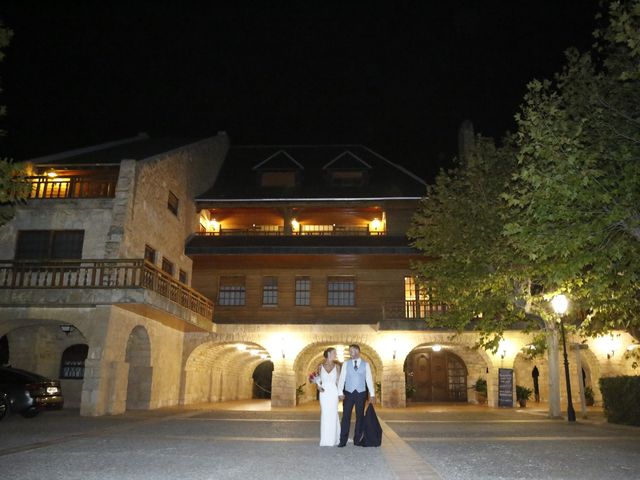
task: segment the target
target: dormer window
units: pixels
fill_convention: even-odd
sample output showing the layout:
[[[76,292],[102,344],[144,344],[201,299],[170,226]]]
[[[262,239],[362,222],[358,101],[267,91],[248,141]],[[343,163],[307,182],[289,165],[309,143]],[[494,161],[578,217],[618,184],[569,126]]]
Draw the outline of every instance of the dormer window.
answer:
[[[253,168],[257,174],[258,184],[263,187],[294,187],[300,184],[302,171],[304,168],[297,160],[284,150],[279,150],[257,164]]]
[[[368,182],[369,174],[369,170],[373,167],[350,151],[345,151],[323,166],[323,169],[326,173],[327,180],[331,185],[346,186],[360,186],[364,185]]]

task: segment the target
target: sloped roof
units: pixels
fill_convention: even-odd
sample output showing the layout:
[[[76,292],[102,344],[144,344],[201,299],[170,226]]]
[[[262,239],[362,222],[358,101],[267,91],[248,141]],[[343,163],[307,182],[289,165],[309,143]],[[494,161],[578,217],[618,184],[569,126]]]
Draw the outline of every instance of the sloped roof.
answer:
[[[424,197],[426,190],[426,182],[404,168],[363,145],[262,145],[258,146],[231,146],[214,185],[197,199],[203,201],[267,201],[343,199],[347,200],[372,199],[411,199]],[[258,184],[254,166],[283,151],[302,165],[301,183],[292,187],[264,187]],[[331,185],[325,180],[327,168],[342,168],[343,161],[350,170],[358,166],[367,172],[368,180],[364,185],[358,186]]]
[[[126,159],[135,160],[140,160],[170,151],[174,149],[194,143],[200,139],[178,138],[151,138],[145,134],[139,134],[138,136],[86,147],[69,150],[28,160],[35,164],[67,164],[71,165],[80,164],[116,164]]]

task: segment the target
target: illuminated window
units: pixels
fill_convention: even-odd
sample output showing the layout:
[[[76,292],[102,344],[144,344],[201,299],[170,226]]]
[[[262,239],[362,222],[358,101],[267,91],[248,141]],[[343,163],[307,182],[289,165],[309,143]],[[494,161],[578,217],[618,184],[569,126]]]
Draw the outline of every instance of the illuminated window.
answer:
[[[245,305],[245,299],[246,295],[245,286],[245,278],[240,276],[227,277],[223,276],[220,280],[218,296],[218,304],[222,306],[241,306]]]
[[[295,305],[300,306],[310,306],[310,291],[311,283],[309,277],[297,277],[295,281]]]
[[[355,277],[347,276],[341,276],[337,277],[329,277],[327,284],[327,302],[328,306],[355,306]]]
[[[263,294],[262,305],[278,305],[278,285],[277,278],[273,276],[267,276],[263,278]]]
[[[406,276],[404,279],[405,301],[405,318],[424,318],[427,310],[429,297],[428,292],[417,284],[415,278],[411,276]]]

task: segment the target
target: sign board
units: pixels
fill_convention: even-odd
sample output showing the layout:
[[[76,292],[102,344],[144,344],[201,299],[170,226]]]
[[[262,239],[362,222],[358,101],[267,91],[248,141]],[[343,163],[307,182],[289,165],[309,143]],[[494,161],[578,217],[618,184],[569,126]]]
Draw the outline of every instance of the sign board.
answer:
[[[498,407],[513,407],[514,403],[513,396],[513,369],[500,368],[498,373],[499,377],[498,388]]]

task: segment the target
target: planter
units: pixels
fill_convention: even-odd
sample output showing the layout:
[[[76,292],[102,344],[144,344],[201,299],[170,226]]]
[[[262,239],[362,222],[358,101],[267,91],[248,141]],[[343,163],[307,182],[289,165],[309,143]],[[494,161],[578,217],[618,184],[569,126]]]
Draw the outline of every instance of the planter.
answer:
[[[483,393],[477,392],[476,393],[476,399],[478,404],[486,404],[487,402],[487,395]]]
[[[527,404],[527,400],[525,399],[521,399],[519,400],[518,400],[520,407],[525,408]]]

